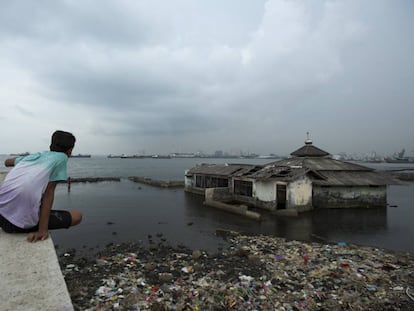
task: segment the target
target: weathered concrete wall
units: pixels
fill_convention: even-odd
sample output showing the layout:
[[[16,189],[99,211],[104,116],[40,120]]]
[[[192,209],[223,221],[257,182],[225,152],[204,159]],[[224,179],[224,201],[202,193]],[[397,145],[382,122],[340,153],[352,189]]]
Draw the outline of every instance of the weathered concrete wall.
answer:
[[[187,192],[200,195],[204,196],[205,194],[205,189],[203,188],[184,188],[184,191]]]
[[[186,175],[188,171],[189,170],[185,171],[184,184],[184,191],[200,195],[205,195],[205,189],[203,188],[199,188],[195,187],[196,183],[195,182],[195,175],[190,176],[186,176]]]
[[[386,186],[376,187],[359,186],[351,187],[324,187],[314,186],[313,193],[313,206],[316,208],[341,208],[364,207],[377,207],[386,205]]]
[[[185,174],[184,181],[184,185],[185,189],[190,189],[194,187],[195,185],[195,179],[194,175],[192,176],[187,176],[188,169],[187,171],[186,169]]]
[[[253,197],[251,201],[256,207],[270,211],[276,210],[276,183],[273,181],[256,181],[253,185],[254,192],[253,193]]]
[[[254,188],[255,190],[253,194],[254,197],[263,202],[275,202],[276,198],[276,183],[273,181],[256,181],[254,184]]]
[[[253,211],[248,210],[247,206],[243,205],[235,205],[227,204],[222,202],[211,200],[203,202],[205,205],[219,209],[225,211],[235,214],[236,214],[252,219],[256,220],[260,220],[262,216],[258,213]]]
[[[208,206],[223,210],[231,213],[241,215],[256,220],[260,220],[261,216],[258,212],[249,211],[247,206],[242,204],[228,204],[221,201],[227,201],[233,197],[229,194],[229,190],[221,188],[206,188],[205,193],[205,200],[204,204]]]
[[[33,243],[26,242],[26,234],[10,234],[4,233],[0,228],[0,248],[1,252],[0,259],[0,310],[9,311],[35,311],[39,310],[52,311],[58,310],[67,311],[73,311],[72,303],[62,274],[59,265],[54,247],[53,242],[51,237],[44,241]]]
[[[212,200],[221,201],[227,201],[232,199],[232,195],[230,193],[229,188],[209,188],[208,191],[208,195],[206,190],[206,199],[207,201],[207,197],[211,197]]]
[[[287,185],[287,196],[286,209],[295,209],[300,212],[312,209],[312,182],[308,177],[304,176],[297,180],[292,182]]]
[[[44,241],[40,241],[35,243],[30,243],[26,241],[27,234],[7,234],[0,229],[0,310],[5,311],[35,311],[39,310],[50,311],[60,310],[65,311],[72,311],[74,310],[58,261],[52,238],[50,237]],[[6,173],[0,171],[0,184],[4,179]]]
[[[304,211],[312,209],[312,181],[306,176],[303,177],[286,185],[286,209],[293,209],[299,211]],[[273,211],[277,211],[277,195],[276,193],[277,181],[257,181],[255,184],[255,190],[254,194],[256,201],[255,203],[258,207]]]
[[[128,177],[128,180],[138,183],[146,184],[152,186],[164,188],[180,188],[184,187],[184,182],[182,181],[170,181],[160,180],[156,180],[146,177]]]

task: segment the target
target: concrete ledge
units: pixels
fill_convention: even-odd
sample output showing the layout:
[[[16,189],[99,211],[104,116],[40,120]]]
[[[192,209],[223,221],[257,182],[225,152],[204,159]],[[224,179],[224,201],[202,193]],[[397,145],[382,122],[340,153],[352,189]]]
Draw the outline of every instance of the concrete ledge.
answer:
[[[44,241],[34,243],[30,243],[26,241],[27,234],[8,234],[0,229],[0,309],[3,311],[36,311],[40,310],[49,311],[70,311],[74,310],[63,276],[61,272],[53,242],[51,237]]]

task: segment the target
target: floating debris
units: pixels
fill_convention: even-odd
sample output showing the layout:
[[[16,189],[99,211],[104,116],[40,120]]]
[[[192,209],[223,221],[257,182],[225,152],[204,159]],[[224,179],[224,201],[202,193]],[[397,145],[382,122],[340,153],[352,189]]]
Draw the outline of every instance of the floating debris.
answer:
[[[149,250],[141,244],[129,243],[114,245],[99,253],[95,260],[65,256],[59,257],[62,269],[74,306],[77,310],[287,310],[412,310],[414,306],[412,298],[414,279],[414,255],[407,253],[392,253],[378,248],[358,246],[346,243],[332,244],[307,243],[266,236],[250,236],[229,232],[226,236],[229,245],[217,254],[210,254],[204,251],[184,248],[175,248],[162,244],[155,249]]]

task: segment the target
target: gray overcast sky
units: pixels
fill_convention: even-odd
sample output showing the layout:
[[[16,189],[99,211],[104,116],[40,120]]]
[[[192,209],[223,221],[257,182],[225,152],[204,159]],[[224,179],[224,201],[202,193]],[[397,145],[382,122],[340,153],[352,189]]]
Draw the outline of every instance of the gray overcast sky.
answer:
[[[173,0],[169,1],[111,0],[44,0],[40,1],[6,0],[0,4],[0,153],[41,151],[48,148],[50,134],[57,129],[72,131],[78,139],[75,153],[107,154],[112,153],[145,154],[176,152],[216,151],[270,153],[285,155],[303,145],[308,130],[316,146],[334,154],[342,151],[359,153],[374,151],[388,155],[405,147],[409,155],[414,155],[414,34],[414,2],[410,0],[335,1],[235,0]]]

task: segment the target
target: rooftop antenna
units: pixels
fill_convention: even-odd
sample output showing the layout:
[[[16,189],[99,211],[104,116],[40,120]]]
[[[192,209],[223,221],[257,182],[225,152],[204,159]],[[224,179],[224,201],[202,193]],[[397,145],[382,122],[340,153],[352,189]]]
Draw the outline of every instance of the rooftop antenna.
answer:
[[[305,141],[306,146],[307,145],[311,145],[312,143],[312,141],[309,137],[309,132],[305,133],[307,134],[307,139]]]

